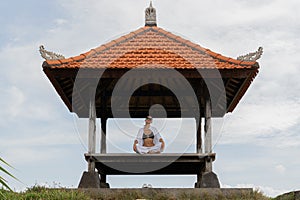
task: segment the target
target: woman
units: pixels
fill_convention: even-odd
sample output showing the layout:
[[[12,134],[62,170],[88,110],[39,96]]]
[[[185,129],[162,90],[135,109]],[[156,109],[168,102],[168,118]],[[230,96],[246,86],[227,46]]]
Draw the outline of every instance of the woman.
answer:
[[[151,116],[147,116],[145,120],[145,124],[144,127],[140,129],[134,142],[133,149],[136,153],[145,154],[157,154],[163,152],[165,145],[165,144],[161,136],[158,132],[156,128],[151,126],[152,121],[152,117]]]

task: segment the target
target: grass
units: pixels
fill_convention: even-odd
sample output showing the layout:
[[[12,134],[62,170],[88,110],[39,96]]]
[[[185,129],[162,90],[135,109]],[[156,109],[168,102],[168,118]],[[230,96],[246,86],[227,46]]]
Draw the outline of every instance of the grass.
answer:
[[[35,186],[33,187],[28,189],[24,192],[16,193],[18,192],[12,192],[7,190],[1,189],[3,191],[1,191],[7,199],[12,200],[91,200],[91,198],[90,198],[82,192],[76,191],[77,190],[57,189],[52,189],[41,186]]]
[[[165,194],[160,191],[154,190],[149,189],[146,193],[145,190],[126,190],[104,193],[106,192],[99,193],[88,190],[82,190],[61,188],[59,189],[47,188],[43,186],[34,186],[26,190],[26,191],[18,193],[3,189],[0,190],[9,200],[128,200],[142,199],[161,200],[175,200],[179,199],[188,200],[238,200],[273,200],[265,196],[259,192],[255,191],[252,193],[247,193],[238,195],[233,193],[234,194],[227,194],[225,195],[221,193],[212,194],[206,193],[201,194],[200,196],[192,193],[182,192],[175,195]],[[284,200],[289,200],[287,199],[281,199]]]
[[[298,197],[296,197],[296,192],[291,192],[283,195],[277,196],[279,197],[274,198],[274,200],[295,200],[300,198]]]

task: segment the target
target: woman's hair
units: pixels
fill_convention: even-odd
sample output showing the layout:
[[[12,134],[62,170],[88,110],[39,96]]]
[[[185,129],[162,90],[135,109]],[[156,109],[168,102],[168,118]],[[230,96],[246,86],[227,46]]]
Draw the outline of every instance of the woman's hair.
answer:
[[[152,120],[153,119],[152,116],[151,117],[150,115],[146,117],[146,121],[148,119]]]

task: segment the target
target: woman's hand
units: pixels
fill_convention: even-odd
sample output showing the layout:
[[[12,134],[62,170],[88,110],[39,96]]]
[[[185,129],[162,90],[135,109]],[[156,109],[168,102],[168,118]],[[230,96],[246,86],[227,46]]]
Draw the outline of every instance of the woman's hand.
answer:
[[[161,150],[164,150],[165,144],[162,138],[161,139],[160,137],[159,142],[161,142]]]

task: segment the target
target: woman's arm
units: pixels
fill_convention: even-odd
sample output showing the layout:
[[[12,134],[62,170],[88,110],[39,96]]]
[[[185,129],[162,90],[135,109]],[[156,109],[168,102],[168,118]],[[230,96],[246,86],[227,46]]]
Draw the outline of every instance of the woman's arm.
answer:
[[[138,132],[136,139],[134,140],[133,149],[136,153],[137,151],[137,144],[143,146],[143,138],[142,140],[143,129],[140,129]]]
[[[151,131],[152,130],[154,134],[154,138],[153,142],[155,145],[161,143],[161,151],[163,151],[165,146],[165,143],[159,132],[158,132],[156,128],[152,127]]]
[[[160,137],[159,142],[161,142],[161,151],[163,151],[165,146],[165,143],[163,139],[161,138]]]
[[[136,145],[138,144],[138,140],[135,140],[133,145],[133,149],[136,153],[137,151],[137,146]]]
[[[159,143],[161,141],[159,141],[162,137],[161,136],[155,127],[152,127],[150,128],[154,135],[154,139],[153,142],[155,145]]]

